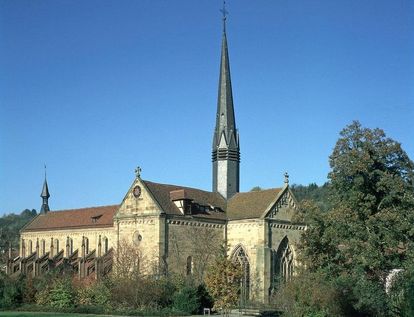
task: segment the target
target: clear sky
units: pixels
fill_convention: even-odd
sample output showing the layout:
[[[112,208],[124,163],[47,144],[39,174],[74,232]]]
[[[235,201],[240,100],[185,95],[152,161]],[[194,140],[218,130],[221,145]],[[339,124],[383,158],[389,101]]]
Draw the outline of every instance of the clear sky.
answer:
[[[55,210],[120,203],[134,178],[134,170],[137,165],[142,166],[142,179],[211,190],[211,148],[216,108],[221,35],[221,0],[130,0],[49,0],[0,0],[0,213],[19,212],[26,208],[39,210],[45,163],[51,196],[50,207]],[[414,160],[414,0],[227,0],[227,8],[229,12],[227,28],[235,110],[241,145],[241,191],[247,191],[257,185],[266,188],[283,186],[283,173],[288,170],[292,184],[325,183],[329,169],[328,159],[341,129],[356,119],[369,128],[381,127],[391,137],[400,142],[410,157]]]

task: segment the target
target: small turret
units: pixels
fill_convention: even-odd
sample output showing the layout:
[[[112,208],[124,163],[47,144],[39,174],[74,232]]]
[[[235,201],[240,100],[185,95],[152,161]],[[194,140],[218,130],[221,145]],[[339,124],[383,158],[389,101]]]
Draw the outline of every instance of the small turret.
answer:
[[[48,191],[48,186],[46,176],[46,170],[45,171],[45,178],[42,191],[40,196],[42,199],[42,205],[40,211],[40,213],[46,213],[51,210],[50,209],[48,204],[48,200],[50,196],[49,189]],[[46,169],[46,167],[44,168]]]

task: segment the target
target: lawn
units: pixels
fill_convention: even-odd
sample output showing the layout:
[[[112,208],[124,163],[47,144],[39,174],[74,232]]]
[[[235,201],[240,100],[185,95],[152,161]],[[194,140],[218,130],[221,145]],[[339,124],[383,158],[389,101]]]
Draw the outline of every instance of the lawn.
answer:
[[[18,312],[6,311],[2,311],[1,313],[0,311],[0,316],[21,317],[97,317],[101,317],[106,315],[85,314],[73,313],[64,313],[44,312]]]

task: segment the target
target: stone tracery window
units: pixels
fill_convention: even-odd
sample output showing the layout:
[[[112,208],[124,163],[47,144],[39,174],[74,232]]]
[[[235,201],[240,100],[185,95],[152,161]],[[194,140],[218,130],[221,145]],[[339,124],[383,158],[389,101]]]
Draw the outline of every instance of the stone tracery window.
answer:
[[[271,291],[278,287],[279,282],[286,282],[290,280],[293,274],[294,270],[294,255],[291,247],[290,246],[287,236],[282,239],[276,252],[274,249],[272,252],[272,272]]]
[[[243,275],[241,280],[240,291],[240,298],[243,304],[244,303],[249,299],[250,285],[250,265],[248,257],[246,252],[243,246],[239,244],[235,249],[231,258],[233,263],[235,263],[241,266],[242,271]]]

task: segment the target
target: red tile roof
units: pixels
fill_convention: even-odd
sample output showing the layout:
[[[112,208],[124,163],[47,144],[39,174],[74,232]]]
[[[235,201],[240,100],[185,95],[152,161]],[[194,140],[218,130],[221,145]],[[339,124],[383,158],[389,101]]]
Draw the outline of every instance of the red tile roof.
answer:
[[[23,232],[30,231],[35,231],[59,229],[83,228],[108,227],[113,226],[113,217],[120,205],[112,205],[110,206],[106,206],[76,209],[57,211],[51,211],[44,214],[40,214],[36,217],[27,225],[22,230]]]
[[[235,194],[230,200],[226,201],[220,194],[182,186],[155,183],[147,181],[143,181],[164,212],[173,215],[183,215],[171,199],[179,197],[189,199],[201,206],[209,206],[211,210],[204,210],[192,213],[191,217],[224,220],[230,220],[254,218],[258,218],[262,215],[277,196],[281,190],[276,188],[265,190],[240,193]],[[40,214],[22,229],[22,232],[48,230],[60,230],[76,228],[90,228],[109,227],[113,226],[113,218],[119,207],[119,205],[106,206],[67,210],[57,211],[51,211],[45,214]]]
[[[279,193],[282,189],[280,188],[273,188],[264,190],[238,193],[231,197],[227,204],[227,216],[229,220],[243,219],[254,218],[259,218],[266,210],[269,206],[276,198]]]

